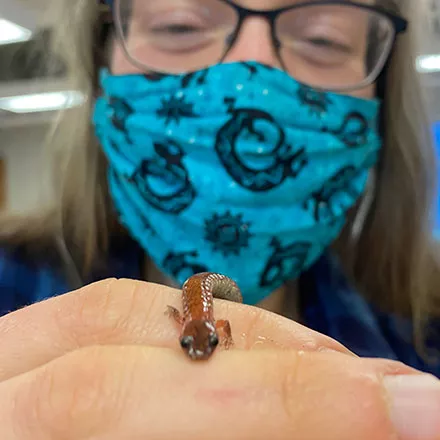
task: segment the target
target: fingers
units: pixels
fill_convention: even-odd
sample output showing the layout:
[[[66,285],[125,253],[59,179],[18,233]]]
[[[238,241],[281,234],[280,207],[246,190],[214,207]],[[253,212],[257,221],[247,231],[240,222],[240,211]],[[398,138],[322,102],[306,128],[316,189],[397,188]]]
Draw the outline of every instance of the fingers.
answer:
[[[403,375],[409,371],[403,366],[387,361],[368,361],[335,353],[298,352],[291,350],[222,352],[214,361],[199,363],[191,362],[173,350],[147,347],[102,346],[79,349],[37,369],[0,384],[0,438],[11,440],[84,439],[95,438],[110,440],[147,438],[151,440],[183,439],[194,440],[202,439],[299,440],[382,440],[399,439],[438,440],[440,436],[440,388],[437,381],[431,384],[423,375]],[[395,397],[386,391],[385,385],[390,379]],[[419,379],[418,389],[414,377]]]
[[[181,299],[180,292],[163,286],[138,281],[110,279],[90,285],[79,290],[25,308],[0,318],[0,381],[34,368],[79,347],[104,344],[129,345],[137,344],[176,348],[180,351],[178,342],[179,330],[175,322],[165,314],[168,304],[181,310]],[[350,353],[345,347],[333,340],[285,318],[256,308],[230,302],[215,300],[215,315],[217,319],[226,318],[230,320],[235,347],[241,349],[273,347],[284,348],[293,348],[306,351],[315,351],[331,349],[346,353]]]

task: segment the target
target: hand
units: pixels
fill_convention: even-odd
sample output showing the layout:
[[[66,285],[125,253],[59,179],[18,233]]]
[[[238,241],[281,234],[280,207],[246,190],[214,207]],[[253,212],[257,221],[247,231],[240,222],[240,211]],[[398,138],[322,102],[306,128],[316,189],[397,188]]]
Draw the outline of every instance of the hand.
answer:
[[[208,362],[192,362],[185,357],[178,344],[178,330],[164,313],[168,304],[180,307],[180,293],[162,286],[126,280],[107,280],[12,313],[0,319],[0,438],[5,440],[92,439],[97,440],[166,439],[221,439],[380,440],[384,439],[423,440],[440,439],[440,384],[435,380],[401,364],[385,360],[360,359],[334,341],[284,318],[249,306],[221,301],[215,303],[216,318],[228,318],[231,322],[236,347],[229,351],[218,351]]]

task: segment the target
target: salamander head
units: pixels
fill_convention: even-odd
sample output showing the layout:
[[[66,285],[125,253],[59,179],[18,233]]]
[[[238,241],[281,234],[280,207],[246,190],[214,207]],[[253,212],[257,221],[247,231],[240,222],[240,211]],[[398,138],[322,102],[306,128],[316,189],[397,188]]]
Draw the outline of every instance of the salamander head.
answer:
[[[184,328],[180,341],[181,347],[192,360],[204,360],[209,358],[213,353],[219,342],[218,334],[213,323],[203,320],[191,320]]]

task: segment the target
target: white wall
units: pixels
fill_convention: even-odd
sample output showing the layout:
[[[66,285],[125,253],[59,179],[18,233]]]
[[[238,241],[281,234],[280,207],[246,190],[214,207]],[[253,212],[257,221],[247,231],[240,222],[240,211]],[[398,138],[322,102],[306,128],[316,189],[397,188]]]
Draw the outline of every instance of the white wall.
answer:
[[[44,138],[47,128],[43,125],[36,126],[26,126],[7,129],[4,128],[0,129],[0,155],[6,162],[6,173],[7,209],[21,212],[38,207],[48,190],[47,183],[47,174],[44,170],[42,153]]]

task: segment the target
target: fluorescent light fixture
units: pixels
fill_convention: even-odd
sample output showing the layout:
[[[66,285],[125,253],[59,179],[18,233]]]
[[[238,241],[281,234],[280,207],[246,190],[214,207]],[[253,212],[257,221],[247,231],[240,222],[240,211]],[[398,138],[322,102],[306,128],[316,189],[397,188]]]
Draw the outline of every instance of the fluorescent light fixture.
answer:
[[[0,18],[0,45],[15,43],[29,40],[32,36],[32,31],[21,26],[6,19]]]
[[[51,92],[25,95],[1,98],[0,99],[0,109],[19,114],[53,111],[62,109],[66,109],[82,105],[86,99],[84,95],[77,91],[61,91],[57,92]]]
[[[440,72],[440,54],[433,54],[431,55],[427,55],[419,56],[416,61],[417,70],[420,72],[425,73]]]

